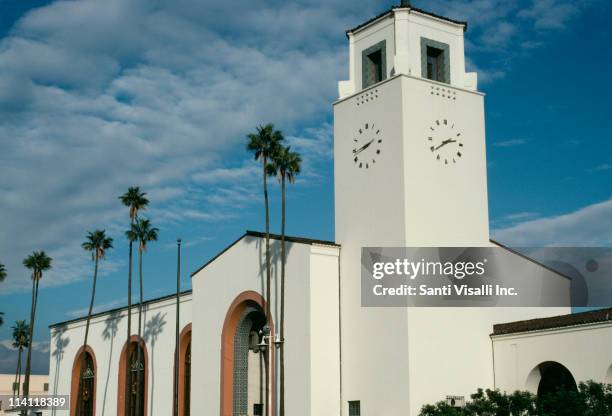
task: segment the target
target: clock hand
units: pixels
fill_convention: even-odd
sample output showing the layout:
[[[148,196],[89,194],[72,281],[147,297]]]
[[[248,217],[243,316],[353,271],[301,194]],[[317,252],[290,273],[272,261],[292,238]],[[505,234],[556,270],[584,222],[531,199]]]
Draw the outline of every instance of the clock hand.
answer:
[[[446,145],[450,143],[456,142],[457,140],[452,139],[449,139],[445,140],[438,146],[433,150],[437,150]]]
[[[356,150],[354,150],[354,154],[357,155],[366,149],[373,143],[374,139],[372,139],[367,143],[363,145],[363,146]]]

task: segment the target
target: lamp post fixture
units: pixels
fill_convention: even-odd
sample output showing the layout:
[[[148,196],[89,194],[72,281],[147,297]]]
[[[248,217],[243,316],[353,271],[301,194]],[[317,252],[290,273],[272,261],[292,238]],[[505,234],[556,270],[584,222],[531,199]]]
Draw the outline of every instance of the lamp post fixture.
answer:
[[[272,343],[277,350],[284,341],[279,339],[281,338],[271,330],[268,324],[267,324],[259,331],[260,341],[258,345],[260,351],[267,354],[268,389],[268,393],[266,411],[267,416],[273,415],[271,410],[273,404],[272,399],[273,395],[272,393],[274,385],[273,380],[274,378],[272,372],[272,348],[269,348]]]

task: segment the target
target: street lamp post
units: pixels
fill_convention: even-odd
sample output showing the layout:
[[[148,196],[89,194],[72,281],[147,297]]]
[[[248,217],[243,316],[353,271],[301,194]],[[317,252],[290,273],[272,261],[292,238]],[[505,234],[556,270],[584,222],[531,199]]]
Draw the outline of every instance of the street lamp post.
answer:
[[[273,396],[273,388],[275,384],[273,381],[275,378],[272,372],[272,358],[273,360],[272,348],[269,348],[270,344],[273,344],[277,350],[283,342],[278,335],[275,335],[273,330],[266,324],[260,331],[259,333],[261,341],[258,345],[260,351],[267,353],[267,361],[268,383],[267,389],[268,391],[266,410],[266,416],[272,416]]]

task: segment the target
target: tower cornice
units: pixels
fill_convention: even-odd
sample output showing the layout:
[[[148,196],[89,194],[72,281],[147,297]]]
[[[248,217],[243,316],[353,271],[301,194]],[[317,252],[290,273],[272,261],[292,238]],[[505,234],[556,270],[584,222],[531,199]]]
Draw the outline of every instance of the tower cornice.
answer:
[[[453,19],[410,6],[393,6],[393,7],[369,20],[353,28],[346,31],[346,36],[348,37],[355,34],[364,29],[386,18],[392,17],[395,11],[405,10],[411,13],[415,13],[446,22],[461,26],[463,27],[464,32],[467,31],[468,24],[467,22]]]

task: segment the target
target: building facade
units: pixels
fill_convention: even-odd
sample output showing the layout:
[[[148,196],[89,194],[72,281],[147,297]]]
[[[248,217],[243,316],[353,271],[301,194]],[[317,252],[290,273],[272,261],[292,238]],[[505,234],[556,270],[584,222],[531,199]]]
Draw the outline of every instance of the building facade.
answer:
[[[484,108],[484,96],[477,88],[477,74],[465,72],[464,37],[467,24],[401,5],[347,32],[349,44],[349,80],[339,82],[339,99],[334,104],[335,242],[288,237],[285,340],[279,339],[280,236],[272,236],[271,297],[266,299],[265,241],[262,233],[248,232],[192,274],[192,292],[181,295],[181,343],[174,345],[175,304],[172,297],[146,302],[142,337],[135,332],[136,308],[132,314],[132,333],[128,339],[125,308],[94,316],[88,347],[82,347],[84,318],[52,326],[51,381],[53,394],[72,394],[72,410],[54,414],[75,415],[85,409],[96,415],[170,415],[173,403],[173,360],[175,348],[179,348],[179,414],[234,416],[276,414],[278,389],[266,389],[269,373],[273,386],[278,376],[278,344],[285,343],[286,414],[293,416],[418,415],[421,406],[454,397],[460,402],[478,388],[528,389],[536,392],[550,361],[566,359],[546,352],[561,337],[578,338],[566,354],[583,355],[591,339],[610,340],[612,327],[607,324],[529,334],[501,330],[495,325],[569,314],[570,308],[363,308],[360,303],[361,247],[435,247],[494,246],[489,237]],[[578,370],[576,365],[567,365],[575,380],[607,380],[612,357],[598,350],[598,364]],[[552,271],[542,270],[543,276],[569,295],[569,281]]]

